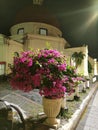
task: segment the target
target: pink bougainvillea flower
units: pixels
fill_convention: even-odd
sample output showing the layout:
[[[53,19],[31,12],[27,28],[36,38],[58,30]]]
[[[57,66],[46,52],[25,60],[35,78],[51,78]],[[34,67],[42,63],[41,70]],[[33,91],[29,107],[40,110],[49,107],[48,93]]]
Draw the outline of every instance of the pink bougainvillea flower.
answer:
[[[10,83],[12,87],[12,88],[21,90],[29,92],[30,91],[36,88],[39,89],[39,93],[43,96],[50,98],[60,98],[64,96],[65,92],[69,90],[72,91],[74,86],[81,81],[81,76],[76,76],[76,70],[71,66],[67,65],[65,57],[59,51],[52,49],[41,49],[43,50],[27,51],[22,52],[20,56],[14,57],[14,61],[12,66],[11,67],[11,71],[12,71],[10,79]]]

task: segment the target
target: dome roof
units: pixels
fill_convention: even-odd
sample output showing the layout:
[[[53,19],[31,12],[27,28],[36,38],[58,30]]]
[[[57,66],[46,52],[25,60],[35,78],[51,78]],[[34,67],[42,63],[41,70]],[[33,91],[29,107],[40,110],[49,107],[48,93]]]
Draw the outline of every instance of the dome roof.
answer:
[[[37,5],[31,5],[33,6],[29,6],[23,9],[19,12],[18,13],[16,16],[14,24],[17,24],[25,22],[39,22],[49,24],[54,26],[58,28],[60,27],[58,22],[56,18],[54,17],[56,16],[54,16],[48,11],[47,10],[45,7]]]

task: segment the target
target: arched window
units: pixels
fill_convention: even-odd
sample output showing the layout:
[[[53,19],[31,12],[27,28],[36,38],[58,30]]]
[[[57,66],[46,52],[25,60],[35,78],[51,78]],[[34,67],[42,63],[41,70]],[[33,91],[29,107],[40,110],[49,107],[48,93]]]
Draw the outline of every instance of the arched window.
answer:
[[[48,32],[46,28],[40,28],[39,30],[39,34],[44,35],[46,36]]]
[[[24,34],[24,28],[19,28],[17,32],[17,34]]]
[[[19,57],[19,53],[18,52],[14,52],[14,56],[17,57]]]

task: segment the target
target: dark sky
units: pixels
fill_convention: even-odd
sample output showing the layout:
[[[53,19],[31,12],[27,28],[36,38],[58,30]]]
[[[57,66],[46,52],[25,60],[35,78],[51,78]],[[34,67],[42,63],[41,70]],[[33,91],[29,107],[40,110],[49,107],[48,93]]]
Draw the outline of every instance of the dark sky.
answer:
[[[89,51],[89,55],[93,57],[94,58],[98,58],[98,0],[44,0],[43,5],[44,6],[53,14],[54,14],[60,24],[60,28],[63,33],[63,37],[70,43],[72,47],[81,46],[85,44],[88,45]],[[2,33],[6,35],[10,35],[9,32],[9,28],[12,26],[15,19],[15,17],[20,10],[28,5],[32,5],[33,4],[33,0],[0,0],[0,33]]]

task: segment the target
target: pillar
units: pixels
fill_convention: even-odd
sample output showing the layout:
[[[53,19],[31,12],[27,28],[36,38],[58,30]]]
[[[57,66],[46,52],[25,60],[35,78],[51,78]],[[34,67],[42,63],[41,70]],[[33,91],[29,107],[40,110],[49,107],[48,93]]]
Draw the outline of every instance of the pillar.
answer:
[[[94,62],[94,75],[98,75],[97,70],[97,59],[95,57]]]

